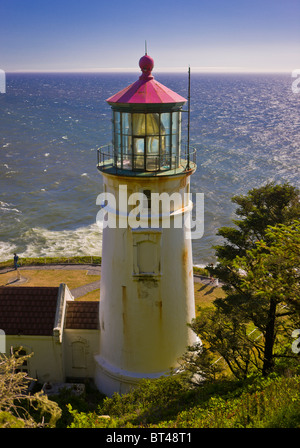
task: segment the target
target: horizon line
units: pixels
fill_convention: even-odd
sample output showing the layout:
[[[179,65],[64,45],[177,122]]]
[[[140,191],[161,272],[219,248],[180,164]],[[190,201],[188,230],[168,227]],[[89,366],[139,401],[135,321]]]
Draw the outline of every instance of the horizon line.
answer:
[[[88,73],[139,73],[138,68],[115,68],[111,67],[109,68],[98,68],[76,69],[17,69],[4,71],[6,73],[43,73]],[[284,69],[256,68],[234,67],[205,66],[207,67],[189,67],[193,73],[252,73],[290,73],[295,69]],[[164,68],[154,69],[153,73],[188,73],[188,67],[166,67]]]

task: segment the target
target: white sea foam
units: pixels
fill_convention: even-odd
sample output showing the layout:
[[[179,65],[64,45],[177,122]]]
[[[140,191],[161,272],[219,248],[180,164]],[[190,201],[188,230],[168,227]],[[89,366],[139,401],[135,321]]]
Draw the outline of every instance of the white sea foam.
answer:
[[[4,202],[0,201],[0,211],[9,212],[22,213],[21,211],[16,208],[11,204]]]
[[[205,264],[195,264],[194,267],[203,269],[207,267],[206,266]]]
[[[7,242],[0,241],[0,259],[1,261],[5,261],[11,259],[13,256],[14,251],[17,249],[15,245]]]
[[[98,226],[95,222],[94,224],[85,227],[81,227],[75,230],[51,231],[44,228],[37,227],[26,231],[22,237],[23,243],[26,243],[26,249],[18,255],[21,257],[31,257],[60,256],[64,257],[73,256],[101,256],[102,250],[102,236]]]

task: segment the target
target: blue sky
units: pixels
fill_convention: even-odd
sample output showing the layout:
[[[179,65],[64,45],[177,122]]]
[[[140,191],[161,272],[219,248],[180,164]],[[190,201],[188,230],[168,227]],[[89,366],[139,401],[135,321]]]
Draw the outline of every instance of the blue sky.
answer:
[[[154,58],[156,71],[187,69],[189,64],[192,70],[201,70],[290,71],[300,67],[300,0],[124,0],[0,0],[0,68],[5,71],[73,71],[125,69],[138,69],[138,60],[144,53],[145,40],[147,40],[148,54]]]

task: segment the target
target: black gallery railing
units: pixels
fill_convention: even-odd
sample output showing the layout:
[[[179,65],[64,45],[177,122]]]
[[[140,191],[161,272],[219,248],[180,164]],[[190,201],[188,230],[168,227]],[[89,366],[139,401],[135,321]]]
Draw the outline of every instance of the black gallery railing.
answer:
[[[137,174],[143,172],[151,172],[154,174],[163,171],[168,171],[172,170],[176,175],[176,172],[189,171],[196,168],[196,149],[190,147],[188,151],[186,147],[182,152],[180,156],[175,155],[171,155],[164,153],[160,154],[142,153],[123,153],[121,154],[114,150],[114,146],[108,144],[97,149],[97,165],[99,170],[104,171],[116,172],[125,171],[130,171]]]

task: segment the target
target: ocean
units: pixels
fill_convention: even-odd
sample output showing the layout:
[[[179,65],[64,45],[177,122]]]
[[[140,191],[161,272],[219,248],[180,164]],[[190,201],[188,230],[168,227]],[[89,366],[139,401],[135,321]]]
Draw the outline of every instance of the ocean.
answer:
[[[83,255],[101,256],[101,232],[96,223],[97,211],[96,198],[102,191],[102,179],[97,167],[97,148],[110,142],[112,133],[111,110],[105,99],[138,79],[139,72],[122,74],[87,73],[83,74],[7,73],[6,78],[6,94],[0,94],[0,261],[11,259],[15,251],[22,257],[66,256]],[[235,207],[231,201],[232,196],[246,193],[251,189],[272,181],[279,183],[287,182],[299,188],[300,144],[300,94],[292,93],[292,79],[290,74],[195,74],[191,73],[191,109],[190,144],[197,148],[197,170],[191,179],[191,191],[204,193],[204,235],[192,241],[194,264],[203,266],[215,261],[213,246],[222,242],[216,233],[221,226],[233,224]],[[187,74],[154,73],[155,79],[186,98],[188,86]],[[186,138],[187,114],[183,114],[183,133]]]

